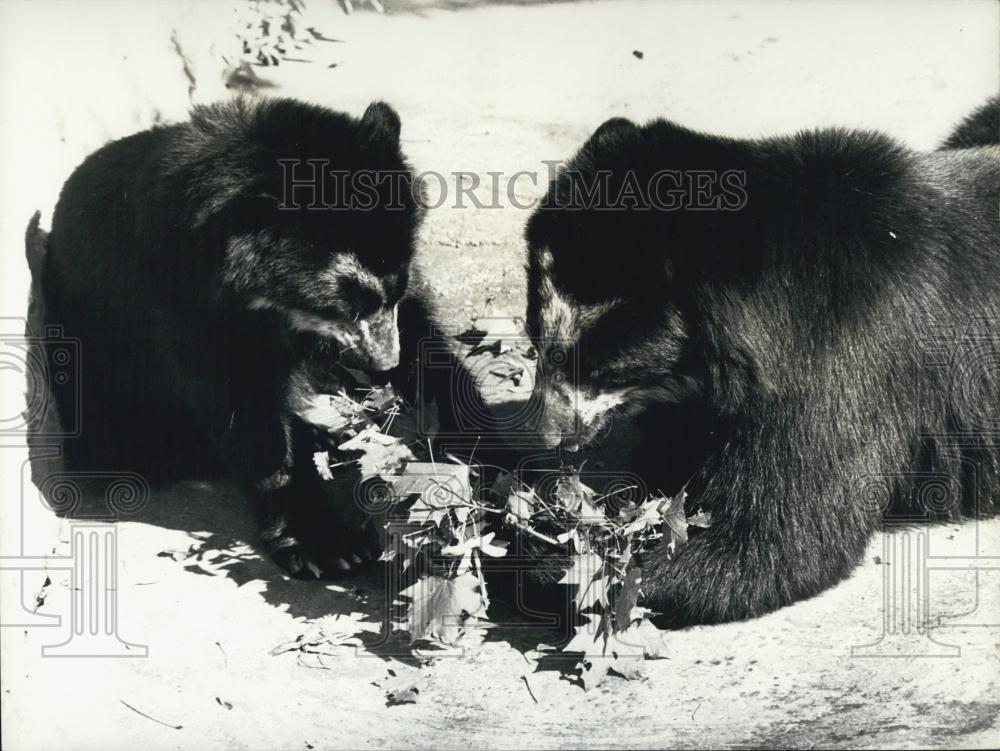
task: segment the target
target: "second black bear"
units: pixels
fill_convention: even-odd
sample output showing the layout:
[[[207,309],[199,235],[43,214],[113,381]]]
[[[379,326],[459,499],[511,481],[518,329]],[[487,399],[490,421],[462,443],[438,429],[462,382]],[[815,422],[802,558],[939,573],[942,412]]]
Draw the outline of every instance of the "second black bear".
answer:
[[[644,560],[642,589],[651,607],[678,623],[716,622],[753,617],[816,594],[850,573],[883,520],[908,508],[917,516],[937,518],[992,513],[1000,504],[1000,149],[991,147],[917,154],[880,133],[834,129],[761,140],[738,140],[697,133],[661,119],[641,125],[617,118],[602,125],[563,170],[528,223],[528,327],[540,350],[536,395],[543,405],[542,432],[547,446],[598,442],[614,416],[645,411],[646,439],[651,445],[653,485],[672,495],[686,485],[692,504],[712,511],[713,525],[691,539],[671,561],[662,549]]]
[[[1000,97],[995,97],[969,115],[949,136],[941,148],[946,149],[961,149],[992,145],[1000,143]]]

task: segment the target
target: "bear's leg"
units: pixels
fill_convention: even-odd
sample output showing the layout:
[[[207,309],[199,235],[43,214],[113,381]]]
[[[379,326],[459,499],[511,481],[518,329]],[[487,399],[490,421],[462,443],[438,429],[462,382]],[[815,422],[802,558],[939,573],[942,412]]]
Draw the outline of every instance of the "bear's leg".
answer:
[[[863,554],[871,533],[878,525],[883,502],[879,492],[873,500],[864,492],[873,477],[877,488],[892,488],[878,472],[887,465],[886,445],[868,444],[856,436],[851,443],[842,435],[822,436],[795,428],[793,419],[769,419],[767,427],[751,424],[734,432],[715,458],[703,466],[700,488],[692,503],[712,511],[712,526],[693,534],[671,559],[665,545],[658,548],[644,561],[641,587],[648,607],[663,614],[663,620],[674,625],[731,621],[755,617],[816,594],[847,575]]]
[[[313,447],[308,437],[309,430],[294,418],[276,411],[269,414],[258,412],[247,415],[234,427],[229,450],[234,477],[252,501],[257,520],[261,543],[270,556],[291,575],[306,578],[336,575],[372,559],[378,554],[377,527],[371,523],[362,528],[362,520],[355,512],[354,482],[346,481],[333,490],[321,487],[316,469],[311,460]]]

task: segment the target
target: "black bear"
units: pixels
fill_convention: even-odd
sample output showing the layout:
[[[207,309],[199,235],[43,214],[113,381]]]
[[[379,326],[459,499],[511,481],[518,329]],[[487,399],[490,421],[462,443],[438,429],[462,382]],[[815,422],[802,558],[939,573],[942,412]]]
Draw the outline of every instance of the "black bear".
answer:
[[[303,477],[312,478],[310,430],[297,415],[304,401],[335,377],[337,362],[378,372],[394,368],[399,361],[398,306],[408,286],[409,266],[422,213],[419,192],[399,145],[400,119],[389,105],[374,102],[360,119],[290,99],[238,100],[194,109],[189,122],[151,129],[108,144],[87,158],[66,181],[55,209],[45,257],[33,263],[39,273],[47,321],[81,342],[81,384],[50,383],[61,413],[78,415],[80,435],[65,442],[66,460],[73,467],[138,471],[155,482],[225,467],[257,502],[267,548],[294,573],[308,575],[310,558],[323,570],[345,569],[369,554],[373,540],[342,520],[339,512],[310,501]]]
[[[1000,97],[995,97],[972,112],[949,136],[942,146],[943,149],[963,149],[997,144],[1000,140]]]
[[[713,523],[669,559],[663,546],[644,560],[642,591],[651,607],[679,625],[750,618],[818,593],[850,573],[884,518],[937,518],[994,512],[1000,503],[1000,147],[915,153],[881,133],[829,129],[757,141],[708,136],[659,119],[642,126],[617,118],[602,125],[555,179],[528,223],[528,329],[540,349],[536,395],[543,408],[541,433],[546,445],[570,449],[600,441],[615,415],[636,415],[650,445],[650,484],[672,494],[686,485],[691,505],[712,511]]]

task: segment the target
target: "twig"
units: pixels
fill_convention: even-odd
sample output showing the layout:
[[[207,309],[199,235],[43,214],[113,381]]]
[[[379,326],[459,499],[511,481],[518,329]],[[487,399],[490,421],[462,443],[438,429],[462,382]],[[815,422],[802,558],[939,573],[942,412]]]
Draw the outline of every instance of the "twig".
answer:
[[[618,489],[594,499],[593,504],[600,503],[600,502],[614,495],[637,489],[638,486],[634,485],[631,485],[626,487]]]
[[[521,524],[517,524],[516,526],[531,535],[554,546],[558,546],[561,544],[556,540],[536,531],[528,526]]]
[[[184,729],[182,725],[172,725],[151,716],[137,709],[123,700],[119,702],[131,710],[144,717],[157,723],[176,730]]]
[[[693,710],[693,711],[691,715],[691,720],[693,721],[695,715],[700,708],[704,701],[700,700],[699,699],[697,707]]]
[[[557,519],[556,515],[549,505],[545,501],[542,497],[533,487],[529,487],[525,485],[525,488],[535,497],[552,519]],[[519,479],[518,482],[522,482]],[[524,485],[523,481],[521,485]]]
[[[540,703],[537,698],[534,694],[531,687],[526,675],[522,674],[521,678],[524,682],[527,688],[529,694],[536,704]]]
[[[322,655],[318,653],[310,653],[317,655],[317,664],[310,664],[302,659],[304,654],[300,652],[297,657],[296,662],[297,666],[312,669],[330,670],[332,667],[325,664],[322,659]]]
[[[475,453],[480,443],[481,436],[477,435],[476,442],[471,452],[468,460],[467,465],[471,467]]]
[[[398,406],[394,405],[387,413],[389,418],[387,422],[383,425],[379,432],[387,432],[390,430],[395,418],[399,413]]]

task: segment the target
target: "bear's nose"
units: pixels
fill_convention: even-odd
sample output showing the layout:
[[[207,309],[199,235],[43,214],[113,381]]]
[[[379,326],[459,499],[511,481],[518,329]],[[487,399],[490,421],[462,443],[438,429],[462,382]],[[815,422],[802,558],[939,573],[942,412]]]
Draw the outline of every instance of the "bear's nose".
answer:
[[[382,351],[370,354],[369,365],[371,369],[377,372],[385,372],[393,369],[397,367],[399,363],[399,352],[397,348],[396,350]]]
[[[560,444],[560,449],[565,452],[574,453],[580,450],[580,443],[576,436],[564,436]]]
[[[541,435],[542,442],[545,447],[550,449],[557,448],[562,451],[572,453],[580,450],[580,446],[579,436],[574,432],[568,432],[560,430],[546,430]]]

